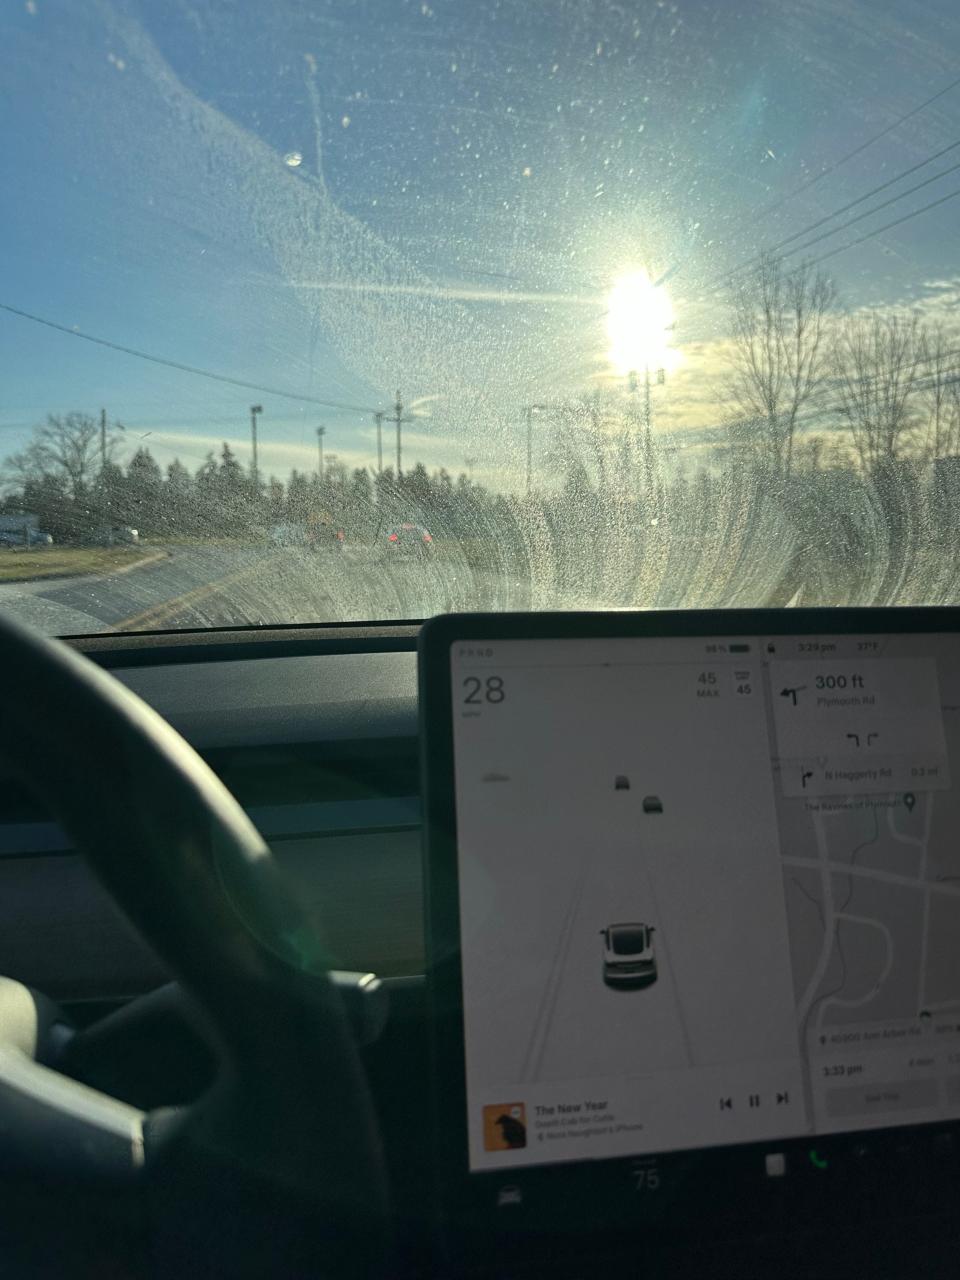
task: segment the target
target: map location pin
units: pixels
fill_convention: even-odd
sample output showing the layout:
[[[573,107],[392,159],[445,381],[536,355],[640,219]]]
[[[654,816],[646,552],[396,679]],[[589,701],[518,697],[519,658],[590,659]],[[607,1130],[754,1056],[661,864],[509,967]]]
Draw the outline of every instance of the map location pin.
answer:
[[[903,797],[903,801],[908,811],[908,813],[912,811],[916,803],[916,798],[914,793],[905,793]]]

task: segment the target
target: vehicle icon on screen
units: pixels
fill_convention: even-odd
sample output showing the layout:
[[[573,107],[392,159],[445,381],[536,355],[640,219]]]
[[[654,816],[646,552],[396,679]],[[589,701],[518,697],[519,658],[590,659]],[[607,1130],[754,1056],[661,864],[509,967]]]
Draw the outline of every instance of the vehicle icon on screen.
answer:
[[[657,966],[653,946],[654,928],[645,923],[613,923],[600,931],[603,938],[603,978],[606,985],[616,988],[629,989],[638,989],[652,985],[657,980]]]
[[[647,795],[643,798],[642,805],[642,809],[645,814],[663,814],[663,804],[661,798],[657,795]]]

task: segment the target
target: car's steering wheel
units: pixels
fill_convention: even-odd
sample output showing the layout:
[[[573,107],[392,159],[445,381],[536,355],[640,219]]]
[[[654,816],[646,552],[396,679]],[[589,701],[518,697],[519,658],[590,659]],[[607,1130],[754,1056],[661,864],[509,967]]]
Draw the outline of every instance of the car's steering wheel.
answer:
[[[74,1173],[78,1181],[141,1179],[145,1187],[156,1270],[165,1275],[377,1275],[388,1270],[389,1219],[385,1169],[366,1081],[314,922],[289,893],[268,848],[233,797],[187,743],[138,697],[70,648],[0,617],[0,668],[5,674],[0,755],[46,802],[113,898],[182,984],[211,1027],[220,1065],[213,1087],[189,1108],[145,1114],[54,1073],[11,1047],[9,1034],[0,1050],[0,1128],[5,1170],[16,1160],[40,1178]]]

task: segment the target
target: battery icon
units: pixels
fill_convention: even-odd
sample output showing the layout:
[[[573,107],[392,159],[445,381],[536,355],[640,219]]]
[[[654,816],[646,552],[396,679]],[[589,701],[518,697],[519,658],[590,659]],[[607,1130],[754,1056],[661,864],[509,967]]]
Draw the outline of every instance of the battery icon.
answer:
[[[750,645],[743,643],[731,643],[729,646],[729,651],[731,654],[738,653],[750,653]]]

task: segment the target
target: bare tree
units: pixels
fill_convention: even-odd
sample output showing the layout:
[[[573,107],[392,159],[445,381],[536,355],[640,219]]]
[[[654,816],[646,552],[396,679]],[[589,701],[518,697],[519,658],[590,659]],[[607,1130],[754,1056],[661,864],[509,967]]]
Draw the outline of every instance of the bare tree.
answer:
[[[887,464],[898,460],[915,427],[915,404],[920,361],[924,347],[924,334],[917,318],[877,315],[850,317],[841,327],[833,347],[832,361],[837,391],[837,412],[850,429],[855,449],[863,470],[872,475]]]
[[[46,423],[35,428],[33,440],[24,450],[5,459],[3,466],[7,478],[22,485],[47,480],[60,484],[69,496],[76,499],[87,493],[104,464],[113,462],[119,439],[117,433],[109,428],[102,437],[100,424],[95,418],[80,412],[71,412],[65,415],[49,415]]]
[[[725,386],[727,404],[749,425],[749,433],[775,470],[784,477],[790,474],[800,414],[826,370],[824,341],[829,312],[836,296],[833,285],[825,275],[806,262],[787,273],[780,258],[764,252],[754,274],[738,289],[733,306],[734,343],[730,374]]]
[[[949,342],[943,327],[938,323],[924,330],[921,335],[918,356],[924,370],[918,384],[919,399],[927,411],[923,443],[924,451],[929,458],[936,459],[960,453],[960,374],[958,370],[956,349]]]

